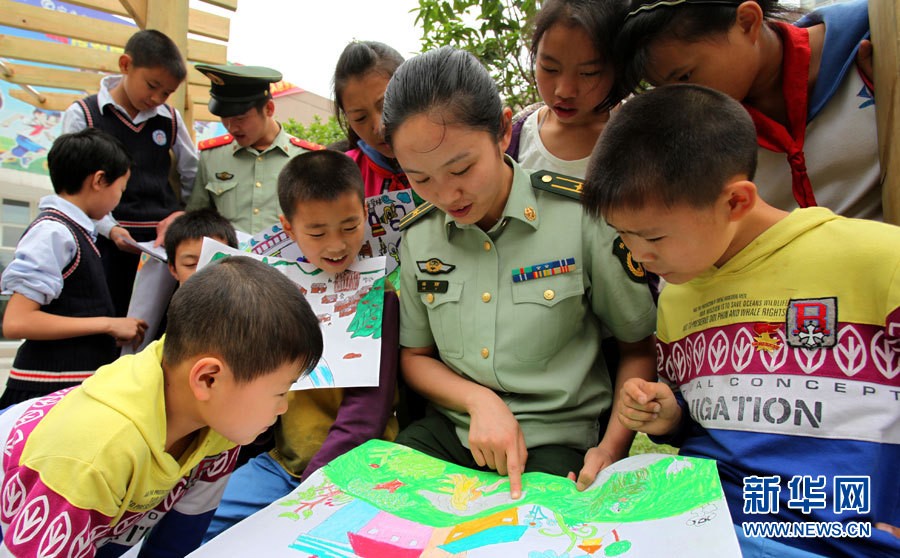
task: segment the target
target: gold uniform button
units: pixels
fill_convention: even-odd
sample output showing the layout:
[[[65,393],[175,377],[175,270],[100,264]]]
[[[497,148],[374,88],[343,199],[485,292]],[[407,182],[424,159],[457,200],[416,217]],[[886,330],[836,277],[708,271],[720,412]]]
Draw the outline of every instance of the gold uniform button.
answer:
[[[482,301],[486,303],[490,301],[491,299],[491,294],[488,292],[486,292],[482,294]]]
[[[262,187],[262,183],[260,182],[256,182],[255,184],[256,188],[260,188]]]
[[[544,291],[543,296],[546,300],[553,300],[555,296],[555,292],[553,290],[549,289]]]
[[[426,296],[426,301],[429,303],[433,303],[435,298],[433,294],[432,293],[428,293]]]
[[[481,353],[482,358],[486,359],[489,357],[490,353],[489,349],[487,348],[482,348]]]
[[[253,211],[254,215],[259,214],[260,211],[259,208],[254,208]]]
[[[548,183],[552,181],[552,176],[550,175],[543,175],[541,178],[542,181],[546,183]]]
[[[491,243],[487,241],[485,241],[483,246],[485,251],[490,251],[491,247]]]
[[[263,157],[262,156],[258,156],[257,159],[257,161],[263,161]]]

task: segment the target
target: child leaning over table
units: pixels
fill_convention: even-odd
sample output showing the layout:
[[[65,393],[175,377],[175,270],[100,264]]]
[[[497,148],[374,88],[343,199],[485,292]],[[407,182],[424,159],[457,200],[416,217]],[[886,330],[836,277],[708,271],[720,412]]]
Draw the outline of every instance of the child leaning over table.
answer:
[[[322,336],[314,314],[293,283],[277,271],[248,257],[231,257],[202,270],[178,289],[169,306],[167,335],[136,355],[125,356],[102,368],[79,387],[21,403],[0,414],[0,439],[6,449],[0,479],[0,523],[3,545],[0,554],[18,556],[119,556],[143,539],[141,556],[159,557],[184,556],[199,545],[237,456],[236,444],[249,443],[287,410],[289,387],[322,356]]]
[[[617,415],[626,426],[681,446],[681,454],[715,459],[735,526],[756,522],[815,527],[835,522],[850,534],[858,523],[900,524],[898,463],[900,459],[900,409],[898,405],[900,342],[900,228],[876,222],[839,217],[826,208],[797,209],[790,213],[770,206],[758,195],[754,177],[757,149],[753,121],[740,104],[724,94],[698,85],[663,86],[630,100],[608,126],[593,153],[583,199],[588,210],[601,216],[618,231],[635,259],[668,282],[659,299],[657,366],[664,383],[633,379],[625,383]],[[752,538],[736,527],[744,556],[899,556],[900,540],[889,525],[864,537]],[[842,476],[865,480],[871,488],[860,500],[841,499]],[[767,501],[763,482],[773,490],[774,502]],[[722,301],[728,308],[710,313]]]
[[[234,472],[207,534],[209,539],[290,492],[313,473],[327,463],[370,439],[379,438],[392,441],[397,434],[398,424],[394,412],[397,394],[398,326],[399,304],[396,292],[386,289],[383,307],[379,385],[374,387],[314,389],[290,392],[288,410],[275,425],[275,448],[270,452],[259,455]],[[279,175],[278,186],[282,226],[297,244],[308,261],[325,272],[335,275],[344,271],[356,260],[362,246],[367,222],[364,204],[364,188],[360,171],[352,159],[342,153],[331,151],[313,151],[296,156],[287,163]]]

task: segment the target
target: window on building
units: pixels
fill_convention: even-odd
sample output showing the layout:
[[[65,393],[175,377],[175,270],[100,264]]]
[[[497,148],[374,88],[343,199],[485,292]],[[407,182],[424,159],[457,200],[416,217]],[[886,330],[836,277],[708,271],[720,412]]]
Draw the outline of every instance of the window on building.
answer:
[[[3,198],[0,210],[0,227],[2,227],[2,248],[14,248],[31,221],[31,204],[27,201]]]
[[[32,220],[32,204],[27,201],[6,198],[2,198],[2,205],[0,205],[0,274],[13,259],[16,245]],[[0,327],[2,327],[2,315],[5,309],[9,296],[0,295]],[[4,339],[0,332],[0,340]]]

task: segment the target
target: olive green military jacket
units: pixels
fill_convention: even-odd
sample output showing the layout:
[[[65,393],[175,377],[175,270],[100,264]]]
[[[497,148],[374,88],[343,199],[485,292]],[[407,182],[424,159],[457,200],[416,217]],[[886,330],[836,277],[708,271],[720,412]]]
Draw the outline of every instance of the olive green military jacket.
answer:
[[[242,148],[230,134],[199,142],[200,160],[193,191],[187,205],[187,210],[213,207],[239,230],[250,234],[254,234],[278,222],[278,217],[281,213],[277,193],[277,176],[291,157],[305,152],[317,146],[291,136],[282,128],[271,145],[262,153],[251,147]]]
[[[487,233],[473,225],[460,225],[438,209],[421,216],[405,230],[401,246],[401,280],[400,345],[413,348],[436,346],[441,360],[459,375],[497,391],[519,421],[529,448],[554,443],[584,449],[597,445],[600,434],[599,415],[612,405],[612,386],[600,348],[602,322],[617,339],[636,342],[654,333],[657,312],[643,270],[633,263],[615,231],[604,222],[585,215],[578,200],[533,187],[530,175],[509,158],[514,170],[513,186],[501,220]],[[438,409],[455,423],[461,442],[468,447],[469,415],[446,409]],[[541,186],[542,174],[533,179]]]

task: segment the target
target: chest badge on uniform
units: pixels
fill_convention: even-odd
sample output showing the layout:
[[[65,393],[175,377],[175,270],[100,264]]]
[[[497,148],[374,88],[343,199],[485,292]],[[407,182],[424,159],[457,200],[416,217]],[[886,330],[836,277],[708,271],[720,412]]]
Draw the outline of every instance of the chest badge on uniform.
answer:
[[[648,279],[646,271],[640,263],[634,260],[632,254],[620,236],[613,241],[613,253],[620,262],[628,277],[632,280],[639,283],[647,283]]]
[[[165,131],[161,130],[155,130],[152,134],[152,138],[155,144],[159,146],[165,146],[167,142],[167,137]]]
[[[417,283],[417,292],[422,293],[445,293],[448,291],[449,281],[419,280]]]
[[[526,267],[517,268],[512,270],[512,278],[514,283],[522,282],[575,271],[576,268],[574,256],[553,261]]]
[[[439,258],[431,258],[424,261],[416,261],[419,271],[432,275],[449,273],[454,270],[456,266],[452,264],[443,263]]]
[[[835,297],[814,299],[790,299],[788,308],[786,324],[787,343],[792,347],[807,349],[828,348],[836,346],[837,302]]]
[[[228,172],[224,171],[223,172],[219,172],[215,174],[216,178],[223,181],[233,179],[234,175]]]

